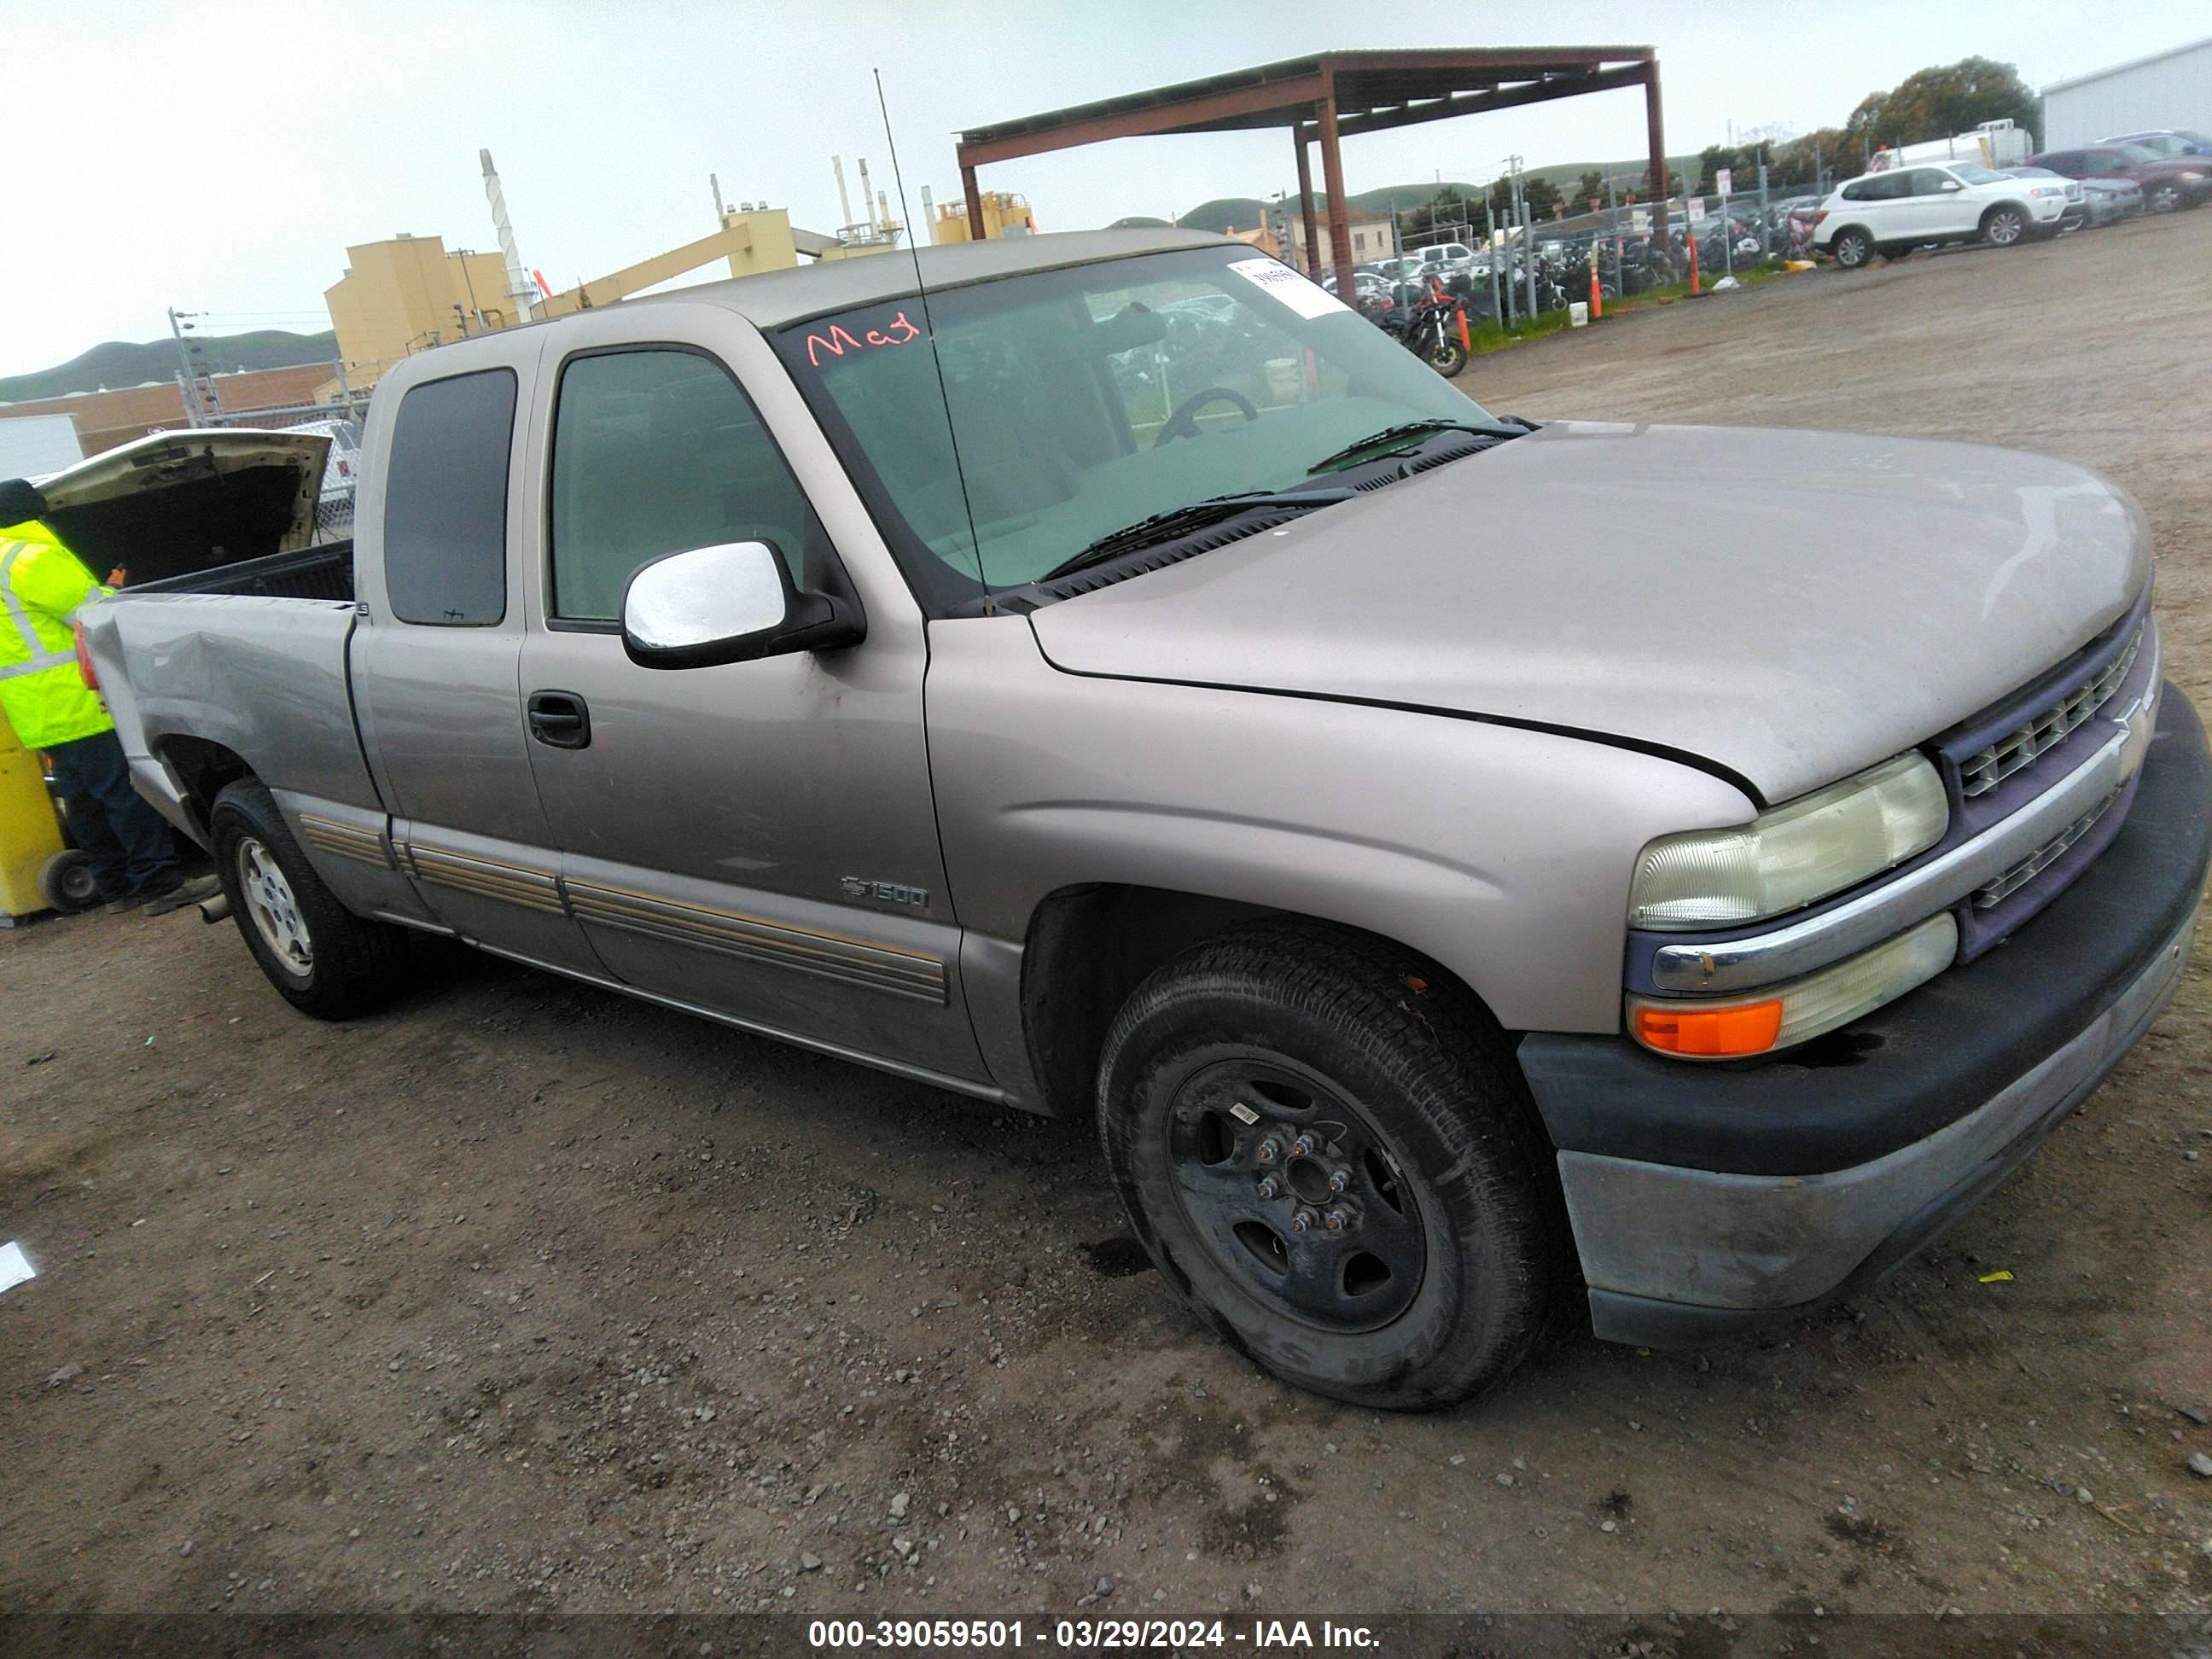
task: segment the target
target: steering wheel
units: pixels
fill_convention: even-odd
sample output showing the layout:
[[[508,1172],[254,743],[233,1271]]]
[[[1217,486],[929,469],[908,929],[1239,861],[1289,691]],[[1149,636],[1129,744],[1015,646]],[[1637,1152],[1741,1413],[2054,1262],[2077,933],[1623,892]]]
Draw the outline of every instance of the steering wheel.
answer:
[[[1255,404],[1241,394],[1227,387],[1212,386],[1193,394],[1178,405],[1156,434],[1153,448],[1158,448],[1178,439],[1198,434],[1195,416],[1200,408],[1217,400],[1226,400],[1239,407],[1247,423],[1256,422],[1259,416]]]

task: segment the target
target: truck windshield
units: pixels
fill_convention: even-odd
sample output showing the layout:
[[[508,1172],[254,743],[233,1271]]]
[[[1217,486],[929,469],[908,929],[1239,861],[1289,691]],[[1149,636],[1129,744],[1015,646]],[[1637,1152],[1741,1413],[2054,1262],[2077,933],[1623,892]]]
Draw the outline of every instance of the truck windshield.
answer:
[[[778,349],[836,444],[926,604],[950,610],[988,592],[1029,584],[1111,532],[1215,496],[1310,487],[1309,469],[1370,434],[1413,422],[1495,424],[1487,414],[1380,330],[1276,261],[1239,248],[1202,248],[1142,256],[933,291],[927,302],[942,366],[942,388],[919,301],[910,297],[794,325],[780,335]]]

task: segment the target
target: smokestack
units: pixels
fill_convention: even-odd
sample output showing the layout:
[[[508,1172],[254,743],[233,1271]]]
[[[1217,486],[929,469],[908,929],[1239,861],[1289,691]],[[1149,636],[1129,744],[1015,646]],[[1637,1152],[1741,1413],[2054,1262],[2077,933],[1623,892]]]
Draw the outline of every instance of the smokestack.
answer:
[[[928,231],[931,242],[934,244],[936,219],[933,202],[930,187],[925,185],[921,187],[921,198],[923,208],[922,222],[925,228]]]
[[[850,226],[852,220],[848,194],[840,155],[833,155],[831,159],[841,204],[841,230]]]
[[[496,234],[504,257],[514,322],[518,324],[530,320],[533,315],[535,295],[521,263],[500,180],[489,149],[480,149],[480,161],[483,183]]]
[[[715,209],[718,228],[726,216],[722,196],[720,190],[718,175],[710,173],[710,182]]]
[[[878,191],[878,216],[877,222],[878,229],[887,230],[893,222],[888,209],[887,191]]]
[[[872,231],[876,228],[873,220],[875,210],[874,197],[870,182],[869,171],[864,156],[858,161],[858,168],[863,210],[870,222],[867,228]]]

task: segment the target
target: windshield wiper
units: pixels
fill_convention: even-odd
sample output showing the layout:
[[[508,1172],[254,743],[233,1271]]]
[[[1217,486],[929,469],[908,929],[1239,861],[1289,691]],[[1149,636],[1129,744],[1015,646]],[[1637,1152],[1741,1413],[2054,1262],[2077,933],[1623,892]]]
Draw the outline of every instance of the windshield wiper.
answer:
[[[1320,459],[1307,469],[1309,476],[1335,469],[1382,446],[1401,446],[1413,439],[1443,432],[1456,431],[1502,439],[1515,438],[1523,434],[1521,429],[1500,426],[1490,426],[1438,418],[1410,421],[1387,427]]]
[[[1258,507],[1304,509],[1332,505],[1349,499],[1353,492],[1345,488],[1282,493],[1259,491],[1235,493],[1206,499],[1150,516],[1100,538],[1035,580],[1037,584],[1046,583],[1127,553],[1169,541]]]

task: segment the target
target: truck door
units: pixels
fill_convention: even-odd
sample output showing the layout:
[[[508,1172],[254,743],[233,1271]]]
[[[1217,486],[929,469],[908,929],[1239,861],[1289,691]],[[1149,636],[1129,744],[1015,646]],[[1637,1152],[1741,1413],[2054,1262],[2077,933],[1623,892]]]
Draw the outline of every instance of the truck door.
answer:
[[[521,468],[516,405],[540,342],[520,336],[466,349],[477,361],[504,355],[514,361],[429,380],[402,368],[396,411],[380,395],[374,418],[390,422],[370,442],[387,457],[362,500],[356,555],[359,621],[351,640],[350,677],[364,748],[382,801],[394,816],[390,841],[402,869],[437,920],[474,944],[549,966],[598,975],[601,970],[558,895],[558,860],[532,777],[517,691],[523,608],[512,601],[510,484]]]
[[[736,1023],[954,1078],[986,1077],[957,988],[957,938],[939,848],[921,714],[926,646],[921,615],[878,540],[843,561],[787,456],[798,446],[818,488],[838,492],[851,536],[874,534],[787,376],[751,325],[726,309],[667,304],[612,313],[565,337],[570,352],[549,371],[536,414],[550,471],[530,581],[520,690],[525,704],[556,702],[583,725],[535,732],[528,751],[574,915],[606,966],[636,988]],[[845,649],[681,670],[641,668],[626,656],[617,621],[627,578],[640,563],[679,550],[742,541],[770,543],[805,587],[834,568],[853,580],[866,614],[866,639]]]

